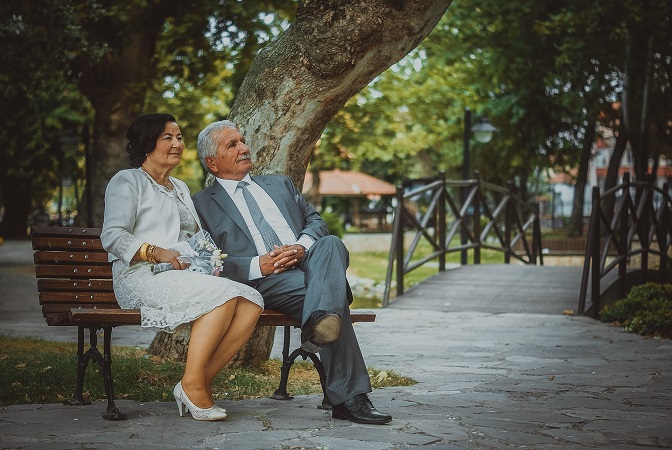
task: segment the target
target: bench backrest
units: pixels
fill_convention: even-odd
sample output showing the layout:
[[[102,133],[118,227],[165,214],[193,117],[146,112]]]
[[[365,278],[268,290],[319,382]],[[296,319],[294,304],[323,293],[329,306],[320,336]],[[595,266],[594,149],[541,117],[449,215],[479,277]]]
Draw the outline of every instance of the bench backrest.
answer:
[[[100,237],[101,228],[52,227],[48,226],[33,226],[31,232],[34,259],[40,302],[45,320],[50,325],[55,324],[58,314],[67,309],[76,308],[96,308],[110,309],[119,308],[113,290],[111,264],[108,260],[108,253],[103,249]]]
[[[101,228],[33,226],[31,232],[39,299],[44,317],[48,325],[76,325],[97,326],[103,323],[110,324],[140,324],[140,310],[121,310],[116,300],[113,289],[111,264],[108,260],[108,253],[103,249],[100,237]],[[277,311],[266,309],[256,324],[263,326],[301,326],[301,321]],[[374,322],[376,317],[375,313],[367,311],[351,311],[351,322]]]

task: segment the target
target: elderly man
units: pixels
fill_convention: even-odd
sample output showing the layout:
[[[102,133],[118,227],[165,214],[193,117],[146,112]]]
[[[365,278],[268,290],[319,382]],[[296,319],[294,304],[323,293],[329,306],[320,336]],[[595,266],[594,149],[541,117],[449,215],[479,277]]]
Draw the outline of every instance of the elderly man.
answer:
[[[392,421],[391,415],[381,413],[372,404],[367,395],[371,390],[371,384],[349,315],[349,305],[352,295],[345,276],[349,255],[341,240],[328,234],[326,225],[317,212],[308,204],[289,178],[282,176],[250,176],[252,165],[250,152],[241,133],[233,122],[224,120],[208,125],[198,136],[198,154],[203,165],[217,180],[211,185],[193,196],[194,203],[203,225],[220,248],[229,255],[223,262],[222,276],[253,286],[263,295],[266,307],[280,311],[302,320],[301,342],[304,349],[319,353],[326,371],[326,393],[333,405],[332,418],[368,424],[383,424]]]

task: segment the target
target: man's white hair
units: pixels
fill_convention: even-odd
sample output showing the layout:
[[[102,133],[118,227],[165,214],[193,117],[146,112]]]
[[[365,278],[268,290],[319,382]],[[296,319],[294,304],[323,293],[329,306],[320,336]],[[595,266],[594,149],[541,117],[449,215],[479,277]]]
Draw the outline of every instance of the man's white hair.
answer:
[[[205,188],[213,184],[215,178],[206,163],[206,157],[212,157],[216,156],[217,147],[216,138],[216,134],[223,129],[228,128],[239,130],[237,124],[229,120],[221,120],[212,123],[207,126],[199,133],[197,141],[197,151],[201,163],[208,173],[205,182]]]

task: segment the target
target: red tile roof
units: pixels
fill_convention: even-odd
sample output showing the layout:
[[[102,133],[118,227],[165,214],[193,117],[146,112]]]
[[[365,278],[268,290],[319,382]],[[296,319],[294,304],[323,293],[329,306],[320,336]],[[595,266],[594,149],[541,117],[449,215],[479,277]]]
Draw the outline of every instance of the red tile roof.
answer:
[[[364,173],[356,171],[346,171],[335,170],[331,171],[321,171],[319,176],[320,178],[320,185],[319,194],[327,196],[342,196],[395,195],[396,189],[394,185]],[[304,179],[303,192],[306,193],[312,185],[312,173],[307,172]]]

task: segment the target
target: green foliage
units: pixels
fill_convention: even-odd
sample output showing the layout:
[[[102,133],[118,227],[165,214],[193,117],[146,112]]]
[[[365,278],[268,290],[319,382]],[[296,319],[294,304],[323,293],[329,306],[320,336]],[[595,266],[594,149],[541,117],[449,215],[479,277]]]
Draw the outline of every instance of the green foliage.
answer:
[[[71,10],[63,4],[38,0],[34,2],[9,1],[0,3],[0,102],[4,106],[0,110],[0,157],[5,163],[0,166],[0,207],[4,206],[3,233],[25,238],[26,220],[32,209],[44,206],[63,178],[84,179],[81,161],[83,154],[80,148],[73,150],[61,144],[60,140],[66,132],[76,133],[91,115],[90,107],[77,89],[72,75],[63,70],[65,63],[71,56],[68,49],[77,43],[77,31],[68,25],[72,17]]]
[[[600,312],[600,321],[605,322],[615,322],[623,325],[627,331],[633,332],[645,336],[658,336],[666,338],[672,338],[672,284],[647,283],[633,288],[625,299],[621,299],[611,306],[605,306]]]
[[[338,214],[328,212],[324,212],[320,214],[320,215],[327,225],[330,234],[342,238],[344,234],[344,226],[343,222]]]
[[[76,361],[76,344],[45,341],[33,338],[13,338],[0,336],[0,394],[0,405],[62,402],[71,399],[74,390]],[[173,401],[172,389],[184,372],[184,364],[160,360],[147,355],[143,349],[128,347],[114,346],[112,350],[115,396],[119,399],[130,399],[143,402],[154,401]],[[232,400],[267,397],[278,387],[281,364],[281,360],[273,359],[258,368],[225,369],[218,374],[213,383],[213,391],[217,400]],[[314,394],[322,392],[318,375],[310,362],[296,362],[292,368],[288,386],[289,392],[296,395]],[[89,400],[105,399],[103,380],[97,365],[92,360],[87,370],[84,385],[84,397]],[[369,368],[374,386],[379,387],[416,384],[414,380],[389,371],[383,372]]]
[[[669,154],[671,148],[669,139],[672,110],[668,107],[671,101],[672,45],[669,23],[672,3],[656,0],[650,4],[630,0],[617,9],[609,0],[594,1],[542,2],[531,0],[513,2],[455,0],[435,29],[421,45],[350,100],[328,125],[311,161],[312,168],[331,169],[335,167],[361,170],[396,184],[402,179],[432,176],[441,170],[450,178],[461,178],[464,108],[471,108],[474,122],[479,115],[486,115],[499,131],[489,144],[480,144],[471,140],[471,170],[478,169],[485,180],[502,185],[514,180],[523,196],[531,199],[545,169],[568,173],[578,165],[587,130],[596,126],[615,128],[623,116],[619,106],[625,82],[625,68],[630,67],[642,77],[650,67],[650,95],[652,119],[651,151]],[[650,47],[634,52],[651,63],[634,63],[626,58],[628,43],[626,37],[634,31],[650,38]],[[645,117],[640,113],[632,113],[633,117]]]

